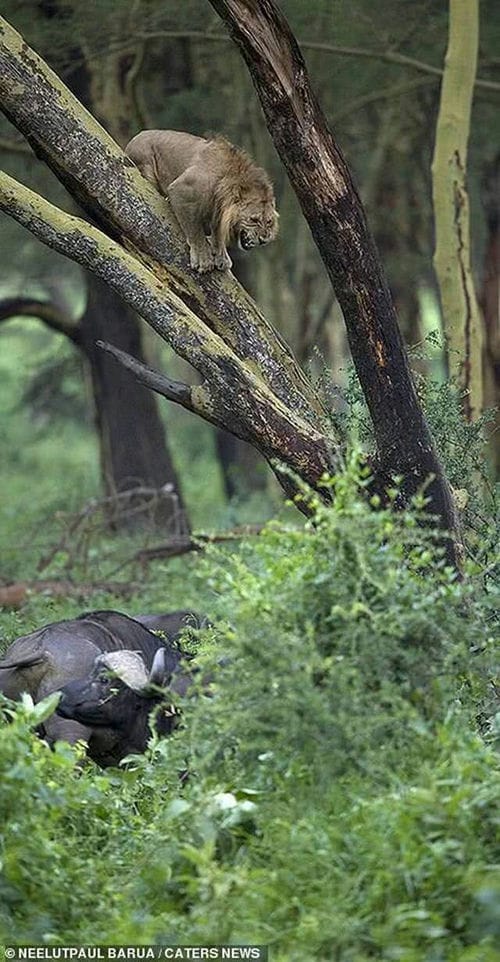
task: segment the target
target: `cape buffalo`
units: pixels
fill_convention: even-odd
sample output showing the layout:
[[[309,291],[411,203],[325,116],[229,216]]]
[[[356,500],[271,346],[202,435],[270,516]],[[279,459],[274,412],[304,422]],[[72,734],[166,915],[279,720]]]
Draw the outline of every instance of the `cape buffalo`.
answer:
[[[138,652],[142,656],[146,670],[150,671],[156,651],[165,644],[165,638],[156,635],[137,620],[115,611],[97,611],[83,614],[79,618],[66,620],[47,625],[30,634],[16,639],[9,647],[0,661],[0,692],[15,700],[27,691],[36,702],[73,681],[89,674],[93,668],[96,657],[103,653],[129,649]],[[89,726],[54,714],[44,722],[44,734],[50,742],[60,739],[73,743],[81,739],[88,742],[91,732]],[[183,627],[190,623],[201,624],[202,618],[194,613],[182,611],[160,616],[142,616],[166,635],[169,648],[175,648],[175,641]]]
[[[132,617],[150,631],[160,631],[166,635],[169,640],[175,640],[183,629],[187,627],[197,629],[208,627],[212,624],[207,617],[189,610],[180,610],[169,613],[154,615],[155,614],[135,615]]]
[[[149,673],[141,655],[132,651],[114,651],[98,655],[88,676],[63,686],[61,699],[56,711],[63,718],[77,722],[89,729],[88,755],[103,768],[119,764],[120,760],[129,754],[144,752],[151,734],[149,721],[152,710],[156,708],[153,724],[158,734],[169,735],[176,724],[178,714],[174,706],[165,702],[166,688],[179,694],[185,694],[192,678],[180,668],[181,654],[177,651],[163,647],[156,651]]]

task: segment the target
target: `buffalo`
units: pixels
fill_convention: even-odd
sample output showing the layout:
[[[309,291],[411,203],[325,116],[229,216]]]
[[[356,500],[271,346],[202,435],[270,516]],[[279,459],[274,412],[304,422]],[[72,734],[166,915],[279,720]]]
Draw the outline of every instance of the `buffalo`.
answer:
[[[182,628],[189,625],[198,626],[208,622],[196,613],[185,611],[174,612],[167,615],[145,615],[135,619],[112,610],[85,613],[79,617],[50,624],[17,639],[11,644],[0,661],[0,692],[14,701],[27,691],[36,702],[76,680],[89,675],[98,655],[132,649],[142,657],[145,671],[149,672],[152,668],[155,655],[159,648],[166,646],[172,657],[177,656],[176,641]],[[93,727],[56,714],[44,721],[44,734],[48,741],[65,740],[71,743],[81,740],[90,741]],[[155,630],[161,631],[161,638],[138,620],[142,619]]]
[[[193,678],[181,667],[182,656],[178,650],[161,647],[156,652],[149,673],[140,653],[125,650],[108,652],[98,655],[88,676],[65,685],[56,711],[59,716],[80,724],[90,731],[87,753],[102,768],[117,765],[127,754],[145,752],[150,735],[150,716],[154,709],[153,724],[158,735],[169,735],[177,723],[178,713],[174,705],[166,703],[166,689],[184,696]]]
[[[171,641],[175,640],[183,629],[187,627],[197,629],[210,627],[211,623],[207,617],[189,610],[180,610],[169,613],[155,615],[150,614],[140,615],[134,615],[133,618],[149,630],[154,632],[158,631],[164,634]]]

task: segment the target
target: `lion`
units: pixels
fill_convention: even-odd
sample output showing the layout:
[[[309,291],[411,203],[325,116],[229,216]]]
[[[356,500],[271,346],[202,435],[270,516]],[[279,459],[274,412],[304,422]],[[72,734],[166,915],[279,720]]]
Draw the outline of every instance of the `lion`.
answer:
[[[229,271],[233,264],[226,248],[234,244],[245,251],[272,241],[277,234],[278,218],[272,185],[266,172],[255,165],[245,151],[233,145],[221,136],[203,138],[188,133],[168,130],[149,130],[138,133],[126,146],[125,151],[142,173],[169,201],[189,245],[191,267],[202,273],[218,270]]]

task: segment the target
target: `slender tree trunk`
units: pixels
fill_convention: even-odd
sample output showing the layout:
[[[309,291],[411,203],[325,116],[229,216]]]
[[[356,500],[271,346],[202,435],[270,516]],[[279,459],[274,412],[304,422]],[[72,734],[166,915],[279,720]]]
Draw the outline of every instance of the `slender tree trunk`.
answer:
[[[484,185],[484,204],[488,231],[484,261],[482,287],[480,301],[484,322],[485,340],[484,363],[485,387],[485,406],[496,409],[494,425],[490,438],[490,447],[496,476],[500,479],[500,153],[486,173]]]
[[[469,204],[466,183],[467,153],[473,92],[476,73],[479,32],[479,0],[449,0],[449,36],[443,77],[432,168],[435,233],[436,237],[434,263],[440,294],[447,349],[449,374],[455,378],[459,387],[465,392],[464,410],[469,421],[479,415],[483,405],[482,360],[482,323],[475,292],[470,260]]]

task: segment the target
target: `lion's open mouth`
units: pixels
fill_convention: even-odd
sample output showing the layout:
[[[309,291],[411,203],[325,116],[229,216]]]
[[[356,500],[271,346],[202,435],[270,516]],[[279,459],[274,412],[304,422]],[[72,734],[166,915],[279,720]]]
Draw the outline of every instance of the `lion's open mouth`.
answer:
[[[239,236],[239,244],[240,248],[246,251],[251,249],[255,246],[255,242],[251,238],[243,229]]]

